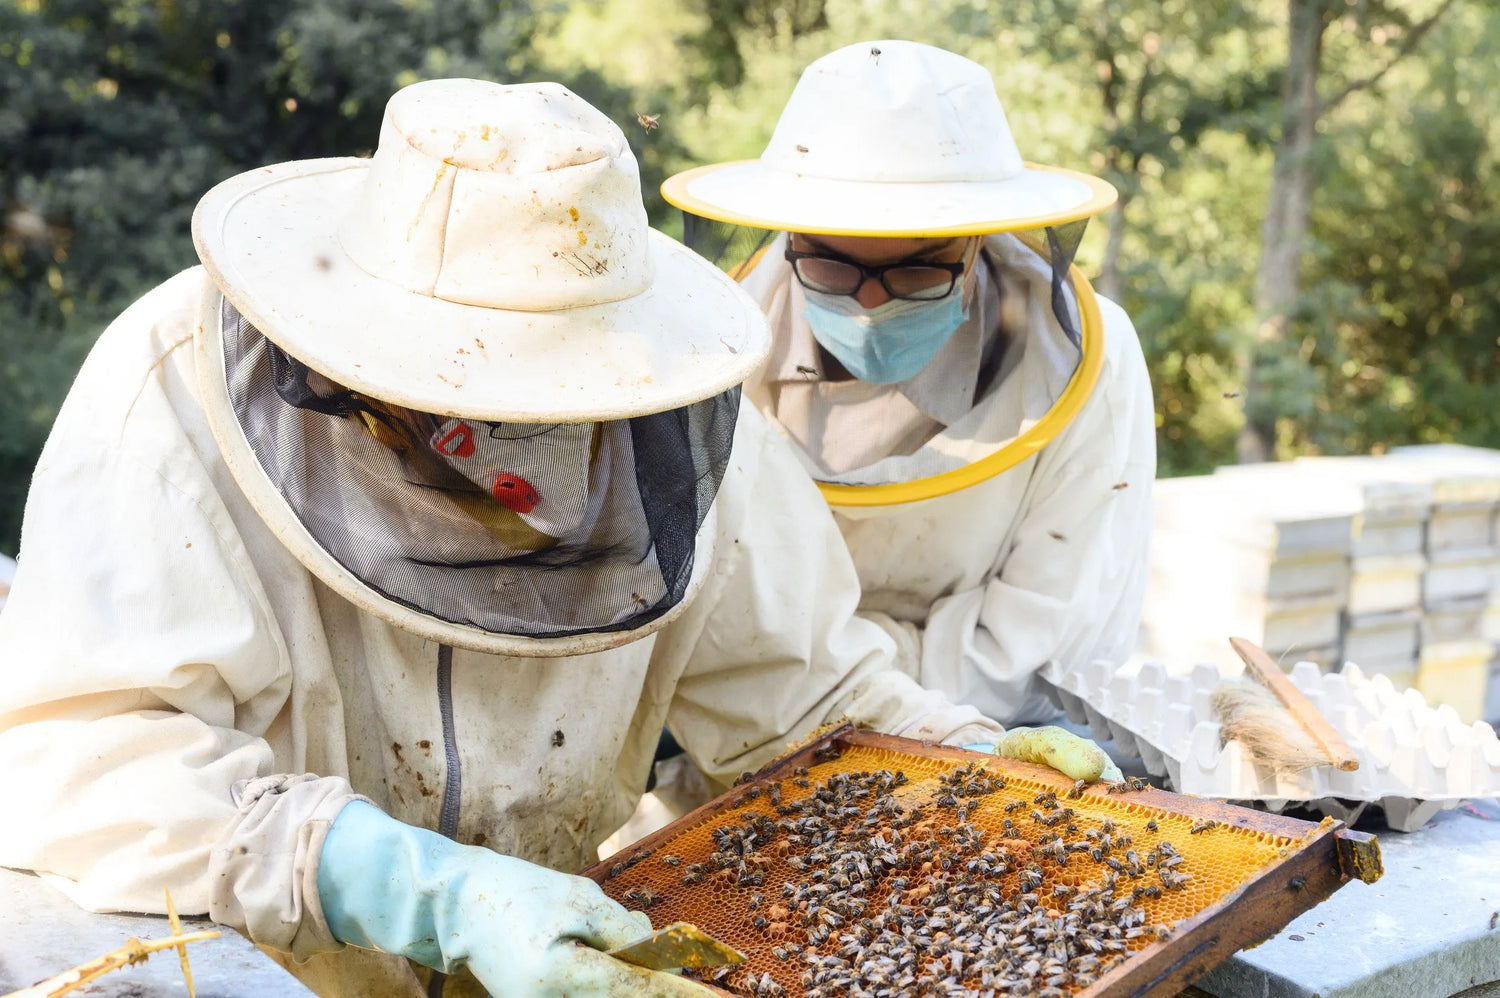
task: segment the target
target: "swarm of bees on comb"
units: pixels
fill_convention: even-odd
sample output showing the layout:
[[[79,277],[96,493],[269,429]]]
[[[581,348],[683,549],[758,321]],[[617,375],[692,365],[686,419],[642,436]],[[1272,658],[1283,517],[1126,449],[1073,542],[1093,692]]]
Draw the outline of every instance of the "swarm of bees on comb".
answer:
[[[1133,802],[1150,785],[1140,780],[1061,791],[1002,775],[973,760],[905,759],[861,747],[841,759],[838,747],[828,746],[775,782],[758,782],[739,791],[711,818],[609,865],[604,890],[629,908],[648,911],[654,921],[686,919],[747,954],[746,963],[697,971],[694,976],[732,993],[760,998],[804,997],[976,996],[1062,998],[1087,989],[1133,952],[1170,935],[1175,924],[1213,902],[1242,872],[1271,862],[1284,842],[1256,834],[1236,835],[1231,862],[1211,861],[1206,884],[1192,867],[1219,823],[1160,812]]]

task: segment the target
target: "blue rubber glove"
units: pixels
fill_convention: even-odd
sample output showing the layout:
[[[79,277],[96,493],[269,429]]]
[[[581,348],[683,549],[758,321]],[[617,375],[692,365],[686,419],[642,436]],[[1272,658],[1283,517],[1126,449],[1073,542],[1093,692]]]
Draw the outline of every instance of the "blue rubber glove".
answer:
[[[1035,728],[1020,726],[1007,729],[999,744],[966,744],[966,749],[1048,766],[1073,779],[1120,781],[1123,775],[1116,764],[1093,742],[1057,726]]]
[[[479,847],[460,845],[438,834],[397,821],[370,804],[356,801],[342,809],[328,832],[319,860],[317,887],[325,918],[334,937],[345,943],[395,953],[449,974],[465,966],[494,996],[582,996],[605,995],[699,996],[709,993],[701,986],[675,975],[641,970],[606,955],[600,951],[635,941],[652,930],[645,914],[628,912],[587,879],[550,870]]]

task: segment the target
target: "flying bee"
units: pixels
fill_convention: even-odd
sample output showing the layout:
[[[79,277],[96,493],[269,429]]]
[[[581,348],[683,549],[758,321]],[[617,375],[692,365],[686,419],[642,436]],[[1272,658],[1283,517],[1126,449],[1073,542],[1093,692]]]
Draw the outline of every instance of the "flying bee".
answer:
[[[637,120],[647,134],[659,126],[659,120],[660,114],[649,114],[641,112],[637,114]]]

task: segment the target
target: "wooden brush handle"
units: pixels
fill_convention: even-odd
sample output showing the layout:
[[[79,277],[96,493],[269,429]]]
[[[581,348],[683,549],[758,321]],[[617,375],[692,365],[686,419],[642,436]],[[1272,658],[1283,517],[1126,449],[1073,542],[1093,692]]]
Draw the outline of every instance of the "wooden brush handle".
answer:
[[[1229,641],[1251,675],[1277,697],[1296,721],[1326,755],[1331,765],[1342,771],[1358,770],[1359,764],[1357,756],[1340,734],[1270,658],[1260,647],[1243,638],[1231,637]]]

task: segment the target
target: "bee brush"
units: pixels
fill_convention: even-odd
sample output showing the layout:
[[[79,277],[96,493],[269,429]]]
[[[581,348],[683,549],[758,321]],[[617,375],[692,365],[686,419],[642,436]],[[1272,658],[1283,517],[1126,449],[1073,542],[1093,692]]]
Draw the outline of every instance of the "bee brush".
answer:
[[[1346,771],[1358,769],[1358,758],[1348,744],[1261,648],[1245,639],[1235,637],[1229,641],[1245,665],[1248,676],[1260,685],[1238,684],[1216,689],[1211,701],[1221,723],[1224,741],[1239,740],[1255,763],[1280,771],[1295,771],[1325,764]]]

